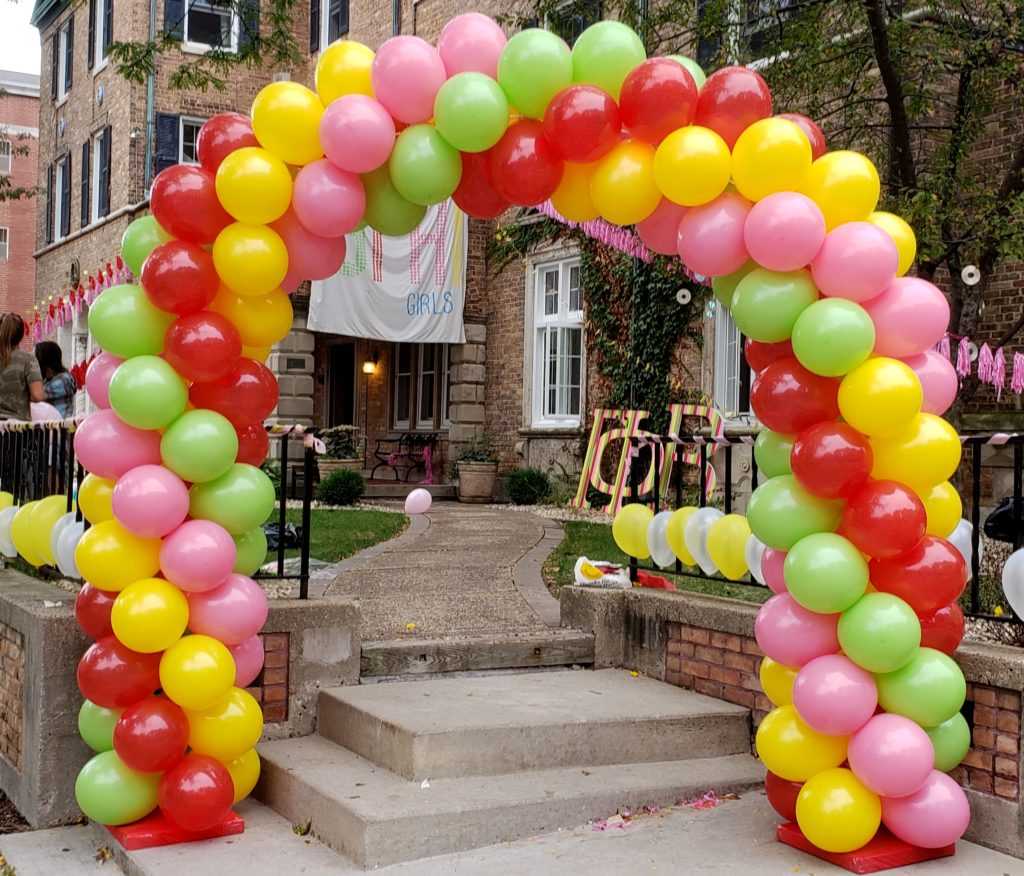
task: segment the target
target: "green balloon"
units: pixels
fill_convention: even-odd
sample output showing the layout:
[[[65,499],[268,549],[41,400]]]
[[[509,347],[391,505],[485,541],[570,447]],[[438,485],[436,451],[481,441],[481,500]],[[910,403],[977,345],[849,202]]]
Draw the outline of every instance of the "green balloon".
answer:
[[[734,273],[712,278],[712,288],[715,298],[723,304],[727,309],[731,309],[733,297],[737,286],[744,277],[758,266],[753,260],[748,260],[746,264]]]
[[[119,365],[109,382],[109,397],[110,405],[121,420],[136,428],[147,430],[162,429],[182,415],[188,401],[188,392],[185,383],[170,364],[160,357],[146,355],[132,358]]]
[[[809,272],[803,269],[791,272],[775,272],[762,268],[756,268],[739,282],[732,297],[731,313],[736,324],[744,335],[756,341],[770,343],[779,342],[789,339],[798,318],[804,310],[817,300],[818,294]]]
[[[251,577],[266,561],[267,549],[267,536],[260,525],[240,535],[233,536],[236,546],[236,560],[233,572]]]
[[[760,541],[772,548],[788,551],[799,541],[809,535],[820,532],[833,532],[838,527],[844,502],[836,500],[827,500],[812,495],[799,484],[793,475],[782,475],[772,478],[756,488],[750,498],[747,511],[747,518],[753,532]]]
[[[399,194],[392,182],[388,167],[384,165],[376,170],[362,176],[366,198],[364,217],[367,225],[385,236],[402,236],[409,233],[419,225],[427,211],[425,206],[414,204]]]
[[[233,535],[242,535],[263,524],[273,511],[276,498],[273,484],[264,472],[250,465],[237,463],[217,479],[204,483],[197,483],[190,489],[190,516],[194,518],[207,519],[219,524]]]
[[[875,346],[875,328],[872,319],[865,309],[855,302],[840,298],[826,298],[814,302],[801,313],[793,327],[792,344],[795,356],[803,366],[813,373],[828,377],[842,376],[865,361]]]
[[[79,733],[88,746],[96,752],[112,751],[113,747],[113,737],[114,727],[124,709],[110,709],[98,705],[86,699],[82,704],[78,717],[78,727]]]
[[[238,450],[238,435],[230,422],[220,414],[210,410],[200,409],[185,412],[167,428],[161,439],[161,456],[163,464],[185,481],[196,484],[212,481],[226,473],[234,463]]]
[[[667,57],[680,63],[692,76],[698,90],[703,86],[706,79],[706,74],[698,63],[691,58],[681,55],[671,55]]]
[[[921,636],[920,622],[910,606],[900,598],[886,593],[867,593],[841,615],[838,625],[838,638],[844,653],[857,665],[872,673],[890,673],[903,667],[913,656],[919,647]]]
[[[618,102],[623,82],[631,71],[646,60],[647,56],[643,41],[628,25],[617,21],[605,20],[596,23],[585,29],[576,41],[572,51],[573,82],[594,85],[602,89]]]
[[[971,743],[971,736],[970,729],[962,713],[958,711],[954,716],[934,727],[924,728],[932,742],[935,753],[934,769],[944,772],[948,772],[955,768],[963,759],[966,755]]]
[[[802,539],[787,553],[784,564],[784,576],[787,589],[795,601],[810,611],[822,614],[834,614],[846,611],[865,594],[869,581],[868,564],[857,548],[844,537],[833,533],[816,533]]]
[[[125,263],[136,277],[141,275],[142,267],[146,259],[155,247],[172,239],[170,235],[160,226],[152,215],[146,215],[132,221],[124,231],[121,242],[122,257]]]
[[[462,72],[447,80],[437,93],[434,106],[434,124],[444,139],[458,151],[475,153],[487,150],[498,142],[508,126],[509,114],[508,100],[498,84],[488,76],[477,72]]]
[[[159,355],[163,351],[165,333],[176,317],[153,306],[140,286],[132,284],[121,284],[109,288],[100,294],[89,310],[89,329],[99,346],[109,353],[124,359],[145,355]]]
[[[448,143],[432,125],[420,124],[405,129],[398,137],[389,160],[390,175],[395,188],[401,196],[411,203],[426,206],[439,203],[450,197],[457,187],[461,176],[462,165],[460,153]]]
[[[156,808],[158,801],[158,788],[162,773],[141,773],[126,766],[113,750],[99,753],[86,763],[79,773],[75,785],[75,796],[81,810],[90,819],[104,825],[123,825],[142,818]]]
[[[919,648],[907,663],[896,670],[876,676],[879,705],[888,712],[901,715],[914,721],[925,729],[937,727],[955,716],[961,709],[966,698],[966,681],[958,665],[945,653],[929,648]],[[842,641],[842,621],[840,621],[840,641]]]
[[[790,459],[795,437],[771,431],[763,428],[755,440],[754,447],[754,455],[759,471],[769,478],[792,474]]]
[[[498,82],[511,104],[524,116],[537,119],[542,118],[549,102],[557,93],[573,83],[573,62],[571,53],[563,40],[551,32],[536,28],[530,28],[520,32],[509,39],[501,54],[498,67]]]

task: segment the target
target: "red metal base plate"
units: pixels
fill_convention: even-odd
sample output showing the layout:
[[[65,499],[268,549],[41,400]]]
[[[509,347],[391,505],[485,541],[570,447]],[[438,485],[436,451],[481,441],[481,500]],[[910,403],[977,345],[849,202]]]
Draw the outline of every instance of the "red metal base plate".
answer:
[[[956,844],[937,849],[927,849],[914,846],[896,838],[883,827],[869,843],[860,849],[847,853],[832,853],[819,849],[806,839],[796,824],[791,822],[777,826],[777,837],[779,841],[854,873],[859,874],[872,873],[955,855]]]
[[[245,820],[232,811],[219,824],[202,831],[186,831],[171,821],[158,809],[144,818],[126,825],[108,827],[109,832],[125,849],[130,851],[239,834],[244,831]]]

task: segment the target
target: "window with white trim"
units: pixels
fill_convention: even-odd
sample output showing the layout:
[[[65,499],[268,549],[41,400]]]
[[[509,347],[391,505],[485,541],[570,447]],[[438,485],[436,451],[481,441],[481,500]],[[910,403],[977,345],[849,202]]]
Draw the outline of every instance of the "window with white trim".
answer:
[[[5,139],[0,139],[0,175],[8,175],[12,172],[13,154],[12,141]]]
[[[234,52],[238,50],[239,34],[239,19],[232,9],[230,4],[221,0],[187,0],[184,19],[184,40],[188,47],[199,49],[216,48]]]
[[[449,396],[449,347],[444,344],[423,344],[395,343],[392,356],[392,427],[397,430],[411,429],[432,431],[447,427],[449,420],[448,412]]]
[[[539,427],[571,427],[580,425],[582,415],[584,360],[583,325],[583,296],[579,258],[572,258],[536,266],[534,270],[534,322],[532,424]]]
[[[71,88],[72,70],[73,36],[73,16],[62,24],[55,38],[55,52],[57,65],[56,72],[56,101],[62,101],[66,97]]]
[[[8,261],[9,256],[9,229],[6,227],[0,227],[0,262]]]
[[[317,0],[320,4],[320,47],[325,48],[348,33],[349,29],[349,0]]]
[[[53,209],[53,241],[59,241],[68,234],[65,213],[69,206],[69,199],[65,197],[65,192],[70,186],[69,174],[70,170],[69,162],[66,157],[56,162],[54,166]]]
[[[105,65],[112,39],[113,17],[112,0],[90,0],[89,15],[91,45],[89,58],[91,67],[95,71],[102,69]]]
[[[90,221],[94,222],[106,215],[106,208],[104,195],[106,183],[105,175],[107,171],[106,162],[109,146],[103,142],[108,135],[109,129],[104,129],[94,134],[92,141],[90,178],[91,182],[90,205]]]
[[[750,370],[743,357],[743,338],[727,308],[719,306],[716,301],[714,316],[713,398],[715,407],[726,416],[744,415],[749,413]]]
[[[197,146],[198,134],[206,120],[194,117],[180,116],[179,121],[179,145],[178,164],[199,165]]]

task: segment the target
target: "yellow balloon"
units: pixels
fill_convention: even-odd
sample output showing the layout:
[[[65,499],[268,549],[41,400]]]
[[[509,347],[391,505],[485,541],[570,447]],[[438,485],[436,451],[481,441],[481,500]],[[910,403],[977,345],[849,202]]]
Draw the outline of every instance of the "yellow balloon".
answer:
[[[904,276],[915,261],[917,247],[916,237],[912,227],[902,218],[892,213],[881,211],[877,211],[870,214],[867,221],[882,229],[891,237],[896,246],[899,256],[897,276]]]
[[[93,525],[113,518],[112,503],[112,494],[115,481],[102,478],[90,473],[82,481],[79,487],[77,499],[83,515],[86,520]]]
[[[707,128],[693,125],[678,129],[667,136],[656,149],[653,171],[655,183],[665,197],[680,205],[695,206],[710,202],[724,192],[730,181],[732,169],[732,158],[727,144],[717,133]]]
[[[241,757],[258,743],[263,729],[263,715],[259,704],[249,693],[236,687],[232,687],[210,706],[202,710],[190,710],[188,715],[190,727],[189,746],[194,752],[211,756],[226,764]]]
[[[13,506],[13,496],[10,492],[4,491],[0,491],[0,510]]]
[[[180,639],[186,628],[189,616],[189,603],[181,590],[166,580],[157,578],[146,578],[130,584],[118,594],[111,611],[111,625],[116,638],[129,649],[142,653],[153,653],[164,651]]]
[[[934,486],[929,490],[920,493],[920,497],[925,507],[927,518],[927,534],[946,539],[954,530],[963,516],[963,509],[961,497],[955,487],[947,481]]]
[[[867,844],[876,834],[881,823],[882,808],[880,798],[863,784],[850,769],[836,768],[823,771],[808,780],[798,794],[796,806],[797,822],[805,837],[819,848],[832,853],[844,853],[856,850]]]
[[[775,192],[800,190],[804,184],[812,164],[812,154],[809,139],[794,122],[778,117],[769,117],[758,121],[748,127],[738,138],[732,150],[732,178],[739,193],[750,200],[757,201]]]
[[[708,530],[706,541],[707,550],[712,560],[721,572],[731,580],[740,580],[748,571],[745,555],[745,545],[752,533],[749,524],[744,516],[737,514],[729,514],[717,519]]]
[[[264,295],[242,297],[223,286],[209,307],[231,321],[239,332],[243,344],[247,347],[269,347],[286,337],[292,328],[293,310],[289,296],[279,289]]]
[[[763,657],[759,671],[759,677],[762,688],[770,701],[777,707],[793,704],[793,687],[798,670],[779,663],[768,657]]]
[[[120,591],[139,579],[154,577],[160,569],[159,556],[161,540],[142,538],[124,529],[118,521],[112,519],[94,525],[84,533],[75,550],[75,562],[83,578],[99,590]]]
[[[685,529],[691,515],[697,511],[696,507],[688,506],[676,510],[669,519],[666,529],[666,540],[675,555],[685,566],[696,566],[696,561],[685,544]]]
[[[595,219],[599,214],[591,196],[591,180],[596,169],[596,163],[583,164],[579,163],[565,163],[561,183],[551,197],[552,204],[561,215],[570,221],[583,222]]]
[[[847,736],[829,736],[813,730],[800,718],[794,706],[790,704],[776,708],[763,719],[758,729],[755,740],[756,751],[768,770],[789,781],[803,782],[822,771],[837,767],[846,759],[848,740]]]
[[[159,673],[161,688],[170,699],[184,709],[191,711],[209,709],[219,702],[233,687],[236,669],[234,659],[226,646],[216,639],[205,635],[188,635],[181,638],[167,649],[160,660]],[[239,750],[239,754],[247,748],[252,747],[252,743]]]
[[[292,177],[286,164],[276,155],[264,149],[255,147],[245,147],[228,154],[218,168],[215,179],[216,191],[221,204],[228,213],[240,222],[256,225],[268,224],[281,217],[287,211],[292,195]]]
[[[661,194],[655,182],[653,171],[655,151],[652,145],[636,140],[628,140],[618,144],[609,153],[599,160],[592,176],[590,190],[594,205],[602,217],[608,221],[621,226],[633,224],[647,218],[657,207],[661,199]]]
[[[234,803],[238,803],[252,792],[259,778],[261,770],[260,759],[255,749],[250,749],[240,756],[224,764],[232,778],[234,789]]]
[[[898,360],[886,357],[872,357],[851,371],[841,380],[838,395],[838,404],[842,418],[854,428],[870,436],[891,436],[905,430],[919,413],[923,398],[923,392],[919,379],[910,367]]]
[[[243,346],[242,351],[242,355],[260,363],[265,363],[270,354],[271,350],[270,346],[255,347]]]
[[[860,153],[842,150],[827,153],[814,161],[808,174],[803,192],[816,202],[824,215],[827,229],[832,229],[847,222],[865,220],[875,210],[880,192],[880,181],[877,170],[869,159]]]
[[[325,108],[316,94],[300,83],[289,81],[268,83],[255,97],[251,111],[253,129],[257,139],[263,147],[276,155],[288,164],[302,166],[317,160],[323,156],[319,135],[319,124]]]
[[[39,500],[31,501],[20,507],[11,522],[10,529],[11,539],[15,547],[22,558],[32,565],[37,567],[43,565],[45,559],[36,552],[36,545],[33,528],[33,520],[35,508],[39,505]]]
[[[256,296],[268,294],[279,287],[288,271],[288,251],[282,238],[272,229],[264,225],[234,223],[221,230],[214,243],[212,255],[217,272],[222,282],[240,296]]]
[[[356,41],[340,40],[333,43],[320,53],[315,73],[315,85],[323,106],[327,106],[336,99],[347,94],[361,94],[373,97],[371,74],[374,52],[366,46]]]
[[[956,430],[945,420],[932,414],[923,413],[918,415],[904,431],[893,437],[869,439],[874,457],[872,476],[877,479],[896,480],[910,486],[920,494],[949,479],[957,469],[961,456],[961,446]]]
[[[34,553],[43,560],[44,564],[56,565],[51,546],[51,536],[53,528],[60,517],[67,513],[67,497],[63,495],[53,495],[40,500],[32,513],[32,536],[34,540]]]
[[[647,529],[654,515],[650,508],[642,504],[635,503],[622,506],[615,516],[612,526],[612,532],[615,543],[625,554],[644,560],[650,556],[647,538]]]

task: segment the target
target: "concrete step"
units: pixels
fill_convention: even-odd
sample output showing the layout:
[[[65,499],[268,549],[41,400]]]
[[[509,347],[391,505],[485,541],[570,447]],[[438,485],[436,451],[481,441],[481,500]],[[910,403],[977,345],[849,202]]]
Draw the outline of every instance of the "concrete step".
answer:
[[[702,794],[711,787],[720,793],[741,792],[762,783],[765,771],[750,754],[654,763],[608,765],[544,770],[506,775],[408,781],[319,736],[270,742],[259,747],[264,769],[256,794],[290,823],[309,825],[313,834],[366,869],[500,843],[583,824],[593,818],[610,816],[621,808],[670,804]]]
[[[750,750],[750,721],[747,709],[615,669],[597,671],[553,672],[455,678],[335,688],[321,691],[319,703],[319,731],[322,736],[409,780],[496,774],[572,766],[654,762],[746,753]]]
[[[422,488],[428,490],[434,500],[454,500],[456,496],[456,484],[430,484],[410,483],[380,480],[369,480],[369,472],[362,472],[366,480],[364,498],[371,499],[404,499],[413,489]]]
[[[361,677],[395,677],[484,670],[513,669],[593,664],[594,638],[592,634],[570,629],[553,628],[530,633],[464,637],[453,639],[412,639],[362,642]]]

